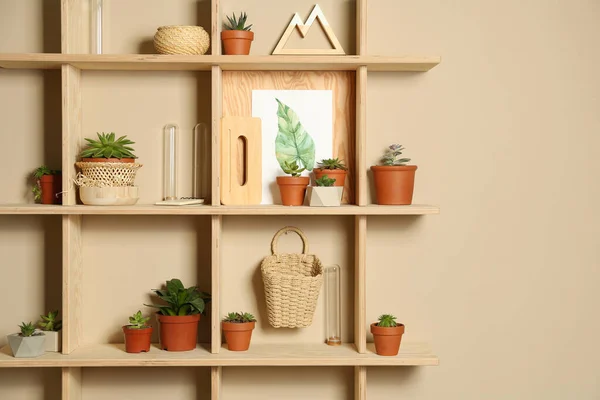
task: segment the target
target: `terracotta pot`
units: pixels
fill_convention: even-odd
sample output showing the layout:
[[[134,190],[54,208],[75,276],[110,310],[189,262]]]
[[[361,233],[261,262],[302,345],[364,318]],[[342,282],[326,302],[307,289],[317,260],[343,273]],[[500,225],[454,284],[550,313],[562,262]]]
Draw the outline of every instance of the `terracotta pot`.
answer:
[[[412,202],[415,174],[417,166],[411,165],[405,166],[370,166],[373,173],[376,190],[377,200],[377,204],[384,205],[410,205]]]
[[[125,337],[125,349],[127,353],[132,353],[149,352],[151,344],[151,336],[153,331],[153,327],[149,327],[141,329],[132,329],[127,326],[122,327]]]
[[[120,158],[122,159],[116,158],[82,158],[81,162],[102,162],[123,163],[134,163],[136,159],[130,158]]]
[[[371,333],[373,334],[376,352],[378,355],[385,356],[397,356],[401,342],[402,336],[405,330],[405,326],[403,324],[399,324],[395,327],[378,327],[376,322],[370,325]]]
[[[313,172],[315,176],[315,179],[320,179],[323,175],[327,175],[330,179],[336,179],[336,180],[333,186],[345,186],[345,181],[347,174],[347,170],[337,169],[324,169],[314,168]]]
[[[303,205],[307,187],[310,181],[309,177],[305,177],[277,176],[277,183],[279,186],[281,196],[282,204],[288,206],[299,206]]]
[[[249,31],[233,30],[226,30],[221,32],[221,38],[223,43],[223,47],[225,55],[248,55],[250,52],[251,43],[254,38],[254,32]]]
[[[160,324],[160,337],[161,349],[169,351],[182,351],[195,350],[197,343],[197,339],[198,323],[200,319],[200,314],[185,316],[165,316],[158,313],[158,320]]]
[[[55,198],[54,183],[55,179],[54,175],[43,175],[39,180],[40,187],[41,191],[41,204],[55,204]]]
[[[222,327],[228,347],[229,351],[245,351],[249,349],[253,329],[255,328],[255,322],[240,323],[222,322]]]

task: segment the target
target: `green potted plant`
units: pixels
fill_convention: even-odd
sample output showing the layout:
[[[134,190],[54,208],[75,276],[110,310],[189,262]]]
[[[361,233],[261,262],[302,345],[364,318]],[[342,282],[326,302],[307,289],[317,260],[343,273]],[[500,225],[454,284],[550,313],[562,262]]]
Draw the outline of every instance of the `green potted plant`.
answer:
[[[166,290],[153,289],[153,291],[165,304],[148,305],[158,309],[157,316],[159,324],[160,341],[162,350],[175,351],[184,351],[196,349],[198,324],[200,318],[200,314],[204,314],[206,302],[210,301],[210,294],[199,291],[196,286],[185,288],[180,279],[172,279],[166,282]]]
[[[129,317],[129,324],[122,327],[125,338],[125,351],[128,353],[134,353],[149,352],[151,344],[151,336],[153,331],[152,327],[148,325],[149,317],[143,317],[141,311],[139,311]]]
[[[61,172],[58,170],[51,170],[46,165],[42,165],[33,172],[34,184],[32,191],[34,195],[34,201],[43,204],[60,204],[61,202],[58,195],[62,190],[62,181]]]
[[[255,328],[256,319],[252,314],[244,312],[236,313],[238,312],[231,312],[225,316],[222,322],[222,327],[228,347],[229,351],[245,351],[249,349],[253,329]]]
[[[387,148],[385,153],[381,160],[381,165],[371,166],[376,189],[377,203],[381,205],[411,205],[414,188],[415,173],[417,169],[417,165],[406,165],[411,159],[401,157],[404,148],[398,144],[392,144]]]
[[[342,160],[338,158],[332,158],[328,159],[324,159],[318,162],[318,168],[312,169],[316,180],[321,178],[325,174],[331,178],[335,179],[334,186],[344,186],[347,173],[347,168]]]
[[[45,351],[52,352],[60,352],[62,347],[62,337],[61,333],[62,325],[62,321],[57,319],[59,311],[57,310],[50,312],[46,315],[40,315],[41,319],[37,322],[37,326],[39,330],[43,331],[46,337],[45,342]]]
[[[312,186],[308,188],[308,197],[310,206],[340,206],[344,188],[341,186],[335,186],[336,179],[329,178],[326,174],[315,181],[317,186]]]
[[[221,37],[223,44],[224,53],[227,55],[249,55],[251,44],[254,38],[254,34],[251,30],[252,24],[246,26],[247,14],[245,13],[240,13],[239,20],[234,13],[231,17],[227,16],[228,22],[224,24],[224,29],[221,33]]]
[[[282,203],[284,206],[299,206],[303,205],[307,187],[310,181],[309,177],[304,177],[300,175],[306,168],[300,168],[296,162],[291,162],[285,161],[282,167],[283,172],[291,176],[278,176],[276,180],[279,187]]]
[[[378,322],[370,324],[371,333],[373,334],[376,352],[378,355],[385,356],[397,356],[401,342],[402,336],[405,330],[405,325],[396,322],[396,317],[390,314],[384,314],[378,317]]]
[[[22,332],[13,334],[7,336],[8,341],[14,357],[21,358],[28,358],[37,357],[44,354],[45,350],[45,337],[44,333],[37,331],[34,325],[30,322],[26,324],[24,322],[19,326],[21,331]]]

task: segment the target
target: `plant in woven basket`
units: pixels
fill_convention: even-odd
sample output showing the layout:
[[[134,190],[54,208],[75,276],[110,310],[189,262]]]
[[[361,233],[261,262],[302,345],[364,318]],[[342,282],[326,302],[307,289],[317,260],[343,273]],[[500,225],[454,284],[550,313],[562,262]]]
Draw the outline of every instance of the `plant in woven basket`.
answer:
[[[115,133],[111,132],[112,133],[97,133],[98,140],[88,138],[84,138],[87,142],[86,148],[81,151],[80,156],[85,162],[87,158],[112,159],[133,159],[137,158],[134,154],[134,150],[130,145],[135,144],[136,143],[126,138],[128,136],[122,136],[117,139]]]
[[[389,314],[383,314],[378,317],[378,322],[371,324],[371,332],[373,335],[377,355],[390,356],[394,356],[398,354],[401,341],[405,329],[404,325],[396,322],[396,316]]]
[[[344,163],[343,161],[338,158],[333,158],[329,159],[324,159],[317,163],[320,169],[331,170],[347,170],[347,168]]]
[[[38,328],[43,331],[47,331],[56,332],[62,330],[62,320],[57,319],[59,311],[57,310],[50,312],[46,315],[40,315],[40,319],[37,323]]]
[[[224,23],[223,30],[221,33],[221,37],[223,44],[224,54],[229,55],[248,55],[250,52],[251,43],[254,38],[254,34],[251,30],[252,25],[246,25],[247,21],[247,15],[244,11],[237,18],[234,12],[232,16],[227,16],[228,22]]]
[[[246,312],[230,312],[223,318],[222,327],[228,347],[229,351],[244,351],[249,348],[253,329],[254,329],[256,321],[255,317],[251,314]]]

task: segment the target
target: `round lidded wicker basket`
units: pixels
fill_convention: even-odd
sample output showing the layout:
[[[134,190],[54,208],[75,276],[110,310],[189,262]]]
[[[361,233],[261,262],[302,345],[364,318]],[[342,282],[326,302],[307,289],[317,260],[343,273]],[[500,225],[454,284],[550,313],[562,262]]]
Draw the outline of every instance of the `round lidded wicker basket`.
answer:
[[[91,187],[113,187],[134,186],[135,177],[138,169],[142,167],[142,164],[136,163],[108,162],[76,162],[75,166],[81,169],[81,174],[78,175],[76,183],[80,186]]]
[[[201,26],[162,26],[158,28],[154,38],[154,45],[155,49],[159,54],[184,55],[202,55],[206,53],[210,44],[209,34]]]
[[[315,255],[308,254],[308,245],[306,237],[301,230],[295,227],[287,226],[278,231],[273,238],[271,245],[272,255],[265,257],[261,264],[261,269],[264,286],[269,321],[270,325],[276,328],[284,327],[291,328],[298,328],[307,327],[311,325],[323,279],[323,270],[321,262]],[[303,254],[281,254],[277,252],[277,243],[280,236],[290,231],[297,233],[303,241]]]

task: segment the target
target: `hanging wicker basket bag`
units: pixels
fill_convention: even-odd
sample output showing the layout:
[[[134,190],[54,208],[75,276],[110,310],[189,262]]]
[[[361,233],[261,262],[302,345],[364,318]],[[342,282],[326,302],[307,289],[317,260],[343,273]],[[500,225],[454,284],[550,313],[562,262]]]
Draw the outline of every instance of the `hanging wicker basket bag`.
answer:
[[[210,44],[209,34],[201,26],[163,26],[159,27],[154,37],[154,47],[158,54],[184,55],[202,55],[206,53]]]
[[[323,270],[321,262],[315,255],[308,254],[308,242],[303,232],[299,228],[287,226],[278,231],[273,238],[271,245],[272,255],[265,257],[261,264],[261,269],[264,286],[269,322],[271,326],[278,328],[282,327],[297,328],[307,327],[311,325],[323,279]],[[278,240],[281,235],[290,231],[298,234],[303,242],[303,254],[282,254],[277,251]]]

